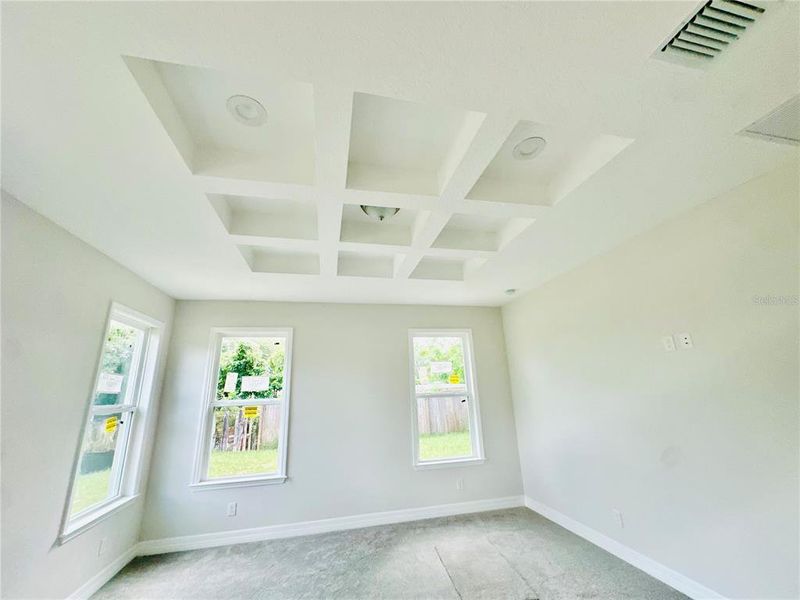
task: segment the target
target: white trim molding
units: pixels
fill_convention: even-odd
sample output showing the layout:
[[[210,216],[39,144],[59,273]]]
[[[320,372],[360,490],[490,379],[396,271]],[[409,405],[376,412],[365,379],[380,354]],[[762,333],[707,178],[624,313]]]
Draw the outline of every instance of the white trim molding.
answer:
[[[524,506],[524,499],[521,495],[424,507],[372,513],[325,519],[211,533],[143,541],[138,544],[137,555],[149,555],[206,548],[218,546],[308,535],[435,518],[463,514],[505,509]]]
[[[682,593],[696,600],[726,600],[726,597],[681,574],[596,530],[589,527],[532,498],[525,496],[525,506],[535,512],[610,553]]]
[[[138,544],[134,545],[100,571],[74,592],[67,597],[67,600],[86,600],[94,594],[132,560],[138,555]]]

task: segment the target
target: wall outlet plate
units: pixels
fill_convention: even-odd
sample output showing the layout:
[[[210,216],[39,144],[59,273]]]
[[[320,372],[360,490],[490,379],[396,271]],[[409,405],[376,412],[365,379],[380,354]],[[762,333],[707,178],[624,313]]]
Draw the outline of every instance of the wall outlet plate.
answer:
[[[675,351],[676,349],[675,343],[674,339],[672,335],[669,335],[662,337],[662,345],[665,351],[670,352]]]
[[[624,523],[623,516],[621,511],[617,509],[612,509],[612,512],[617,523],[620,528],[624,528]]]
[[[226,513],[228,517],[235,517],[237,514],[237,502],[230,502],[227,506],[227,513]]]

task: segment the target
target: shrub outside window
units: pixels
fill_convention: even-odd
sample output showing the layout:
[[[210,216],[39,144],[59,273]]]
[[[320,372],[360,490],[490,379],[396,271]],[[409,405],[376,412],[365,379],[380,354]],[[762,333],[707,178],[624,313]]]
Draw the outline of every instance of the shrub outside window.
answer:
[[[288,410],[292,329],[216,329],[212,331],[209,377],[194,476],[193,485],[205,488],[282,482],[286,476],[286,447],[288,428]]]
[[[484,460],[471,334],[470,330],[411,330],[409,334],[413,420],[413,453],[414,465],[418,468],[480,462]]]

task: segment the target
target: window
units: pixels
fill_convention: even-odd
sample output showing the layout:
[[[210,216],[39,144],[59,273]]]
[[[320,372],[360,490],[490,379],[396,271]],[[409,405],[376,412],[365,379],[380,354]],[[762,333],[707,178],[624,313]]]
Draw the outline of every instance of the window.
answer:
[[[95,381],[91,394],[89,409],[73,474],[60,540],[64,541],[79,533],[110,512],[135,497],[144,428],[143,413],[149,403],[155,370],[161,323],[117,304],[112,304],[107,324]]]
[[[484,458],[483,453],[477,392],[474,374],[474,361],[472,353],[471,332],[467,330],[418,331],[412,329],[409,336],[411,367],[414,444],[414,465],[419,468],[481,462]]]
[[[283,482],[286,477],[286,458],[292,329],[215,329],[212,333],[212,343],[204,413],[193,481],[194,486],[208,489],[236,485],[249,485]]]

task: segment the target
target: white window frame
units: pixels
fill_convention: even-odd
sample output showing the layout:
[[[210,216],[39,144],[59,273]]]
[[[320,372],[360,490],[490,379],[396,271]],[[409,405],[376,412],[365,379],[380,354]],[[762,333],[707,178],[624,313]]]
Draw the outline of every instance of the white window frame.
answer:
[[[291,391],[292,342],[293,328],[262,328],[216,327],[211,329],[211,337],[209,355],[206,371],[202,411],[192,476],[190,487],[197,491],[276,484],[282,484],[287,478],[287,466],[289,419]],[[213,423],[214,408],[222,406],[236,406],[244,404],[240,401],[217,401],[216,395],[222,339],[226,337],[282,337],[286,338],[285,359],[283,378],[283,391],[281,400],[267,399],[255,399],[246,401],[246,405],[259,406],[278,403],[282,406],[280,432],[278,443],[278,471],[274,473],[211,479],[207,478],[209,457],[213,441],[211,428]]]
[[[138,497],[141,487],[143,459],[149,410],[152,400],[158,368],[159,349],[165,323],[116,302],[111,302],[109,309],[98,355],[98,362],[73,462],[73,468],[57,541],[60,545],[79,535],[129,504]],[[84,438],[95,416],[116,413],[130,414],[119,425],[118,439],[114,457],[111,485],[117,492],[98,504],[71,516],[70,512],[81,461]],[[124,404],[102,405],[94,404],[101,372],[106,341],[110,331],[112,320],[141,330],[143,334],[137,356],[131,366]]]
[[[412,410],[412,455],[414,468],[418,470],[483,464],[486,460],[484,452],[478,392],[476,378],[476,367],[471,329],[410,329],[408,334],[409,354],[410,391]],[[472,445],[472,452],[471,456],[434,460],[419,460],[418,397],[446,397],[448,396],[467,396],[469,412],[470,434]],[[415,371],[414,340],[418,337],[461,337],[464,351],[465,379],[466,393],[461,392],[425,393],[417,394],[415,383]]]

